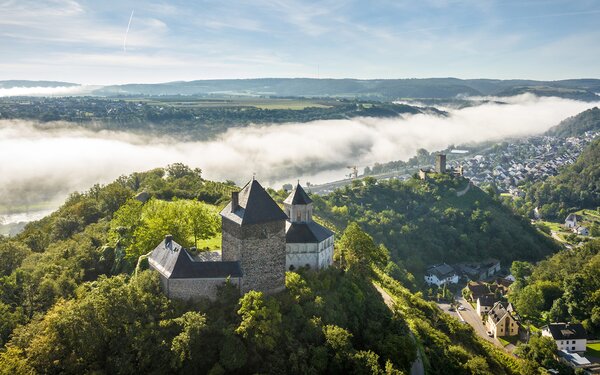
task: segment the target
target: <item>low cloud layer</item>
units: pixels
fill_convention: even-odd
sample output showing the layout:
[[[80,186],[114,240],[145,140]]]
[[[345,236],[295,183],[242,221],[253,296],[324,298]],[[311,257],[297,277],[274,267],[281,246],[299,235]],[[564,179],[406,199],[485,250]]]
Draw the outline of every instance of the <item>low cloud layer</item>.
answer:
[[[46,87],[22,87],[0,88],[0,97],[21,96],[68,96],[89,94],[101,86],[76,85],[78,86],[68,86]]]
[[[343,178],[347,165],[367,166],[374,163],[410,158],[419,147],[432,151],[444,148],[448,145],[524,136],[540,133],[566,118],[598,104],[554,98],[539,98],[529,94],[509,99],[509,104],[488,104],[462,109],[449,109],[449,117],[445,118],[431,115],[419,115],[389,119],[359,118],[348,120],[333,120],[231,129],[214,140],[201,142],[180,142],[166,138],[146,138],[125,133],[103,131],[95,132],[79,129],[58,127],[53,129],[22,121],[0,121],[0,206],[20,206],[25,202],[54,199],[58,204],[69,192],[86,189],[96,183],[106,183],[123,174],[164,166],[179,161],[203,169],[205,177],[218,180],[231,179],[241,184],[255,173],[261,182],[276,187],[296,179],[317,183]]]

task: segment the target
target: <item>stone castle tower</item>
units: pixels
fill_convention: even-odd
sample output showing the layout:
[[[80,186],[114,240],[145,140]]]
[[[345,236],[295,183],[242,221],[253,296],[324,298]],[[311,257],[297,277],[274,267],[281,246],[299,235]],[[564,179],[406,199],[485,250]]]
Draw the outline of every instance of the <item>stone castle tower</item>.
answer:
[[[437,154],[436,157],[436,165],[435,172],[441,174],[446,173],[446,155],[444,154]]]
[[[222,261],[239,261],[243,277],[241,289],[243,293],[252,290],[261,291],[265,293],[273,293],[283,290],[285,286],[286,256],[286,237],[285,230],[287,216],[257,181],[253,179],[239,192],[232,193],[232,201],[221,211],[222,221]]]

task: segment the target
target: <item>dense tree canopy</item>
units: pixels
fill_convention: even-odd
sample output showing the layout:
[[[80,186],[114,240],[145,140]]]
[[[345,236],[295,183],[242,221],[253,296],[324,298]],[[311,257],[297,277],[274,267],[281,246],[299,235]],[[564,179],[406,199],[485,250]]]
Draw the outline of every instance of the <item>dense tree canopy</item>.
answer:
[[[316,374],[321,373],[391,374],[408,373],[419,349],[428,372],[453,374],[490,372],[501,374],[522,373],[523,364],[478,340],[470,327],[456,321],[416,294],[412,294],[389,275],[410,284],[411,277],[398,257],[409,249],[432,250],[413,241],[410,248],[399,247],[392,233],[401,234],[401,241],[417,238],[416,232],[427,225],[457,225],[455,231],[497,224],[493,219],[480,219],[486,203],[516,227],[518,222],[478,190],[472,201],[456,201],[454,180],[379,183],[371,179],[323,198],[314,197],[319,213],[335,222],[342,233],[337,250],[344,251],[346,262],[322,272],[303,271],[286,273],[286,290],[270,297],[253,291],[240,298],[237,288],[227,283],[219,291],[217,301],[202,300],[196,303],[168,300],[162,293],[156,271],[132,272],[135,258],[151,249],[168,231],[187,247],[217,231],[215,205],[225,201],[235,186],[202,180],[200,171],[177,165],[127,176],[105,186],[95,186],[86,193],[72,195],[58,211],[40,221],[29,224],[17,238],[0,238],[0,251],[9,256],[0,277],[0,373],[282,373]],[[565,312],[580,315],[587,306],[574,304],[581,280],[575,278],[564,290]],[[397,304],[390,310],[373,284],[378,282],[392,294]],[[388,262],[389,251],[381,242],[392,245],[396,263]],[[131,198],[146,191],[149,200]],[[553,289],[541,287],[545,299]],[[458,225],[462,220],[478,224]],[[450,205],[440,202],[454,197]]]
[[[439,262],[459,262],[467,260],[482,260],[488,258],[498,258],[506,264],[518,259],[531,260],[539,259],[559,248],[552,240],[538,232],[527,220],[517,216],[509,209],[476,187],[471,187],[467,194],[458,197],[456,192],[466,188],[468,180],[446,176],[438,176],[425,181],[413,179],[403,183],[397,180],[377,181],[372,178],[357,180],[351,185],[323,197],[313,196],[316,209],[323,218],[335,224],[339,231],[354,220],[378,243],[382,243],[389,249],[392,260],[416,274],[422,273],[428,264]]]
[[[562,322],[566,321],[581,322],[588,331],[595,334],[600,333],[600,241],[596,240],[582,246],[560,252],[532,266],[530,272],[517,280],[511,287],[508,297],[511,302],[515,303],[518,311],[522,314],[542,319],[547,322]]]

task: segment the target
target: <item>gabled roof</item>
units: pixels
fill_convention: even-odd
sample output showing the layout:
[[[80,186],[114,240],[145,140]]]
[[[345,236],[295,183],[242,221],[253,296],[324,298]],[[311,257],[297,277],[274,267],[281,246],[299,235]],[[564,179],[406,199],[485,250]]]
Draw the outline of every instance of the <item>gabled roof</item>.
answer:
[[[495,283],[504,287],[505,288],[511,287],[509,286],[513,284],[513,281],[509,279],[505,278],[496,278]]]
[[[541,328],[544,330],[548,330],[552,336],[556,340],[570,340],[585,339],[587,338],[587,334],[582,324],[576,323],[552,323],[548,325]]]
[[[239,262],[226,262],[218,261],[200,262],[194,261],[188,252],[173,240],[165,239],[154,249],[148,259],[151,266],[164,276],[169,279],[202,278],[224,278],[229,276],[234,277],[241,277],[242,274]]]
[[[231,209],[232,201],[221,211],[221,216],[241,225],[247,225],[277,221],[282,220],[286,220],[287,216],[258,182],[259,181],[253,179],[243,187],[239,193],[238,206],[233,213]]]
[[[334,233],[328,229],[314,222],[296,222],[292,223],[288,221],[286,224],[286,243],[319,243],[334,235]]]
[[[445,263],[442,263],[442,264],[430,266],[427,270],[426,273],[428,275],[434,275],[440,280],[450,277],[451,277],[456,274],[454,268]]]
[[[472,295],[473,300],[478,300],[476,299],[482,296],[482,295],[489,294],[490,292],[488,285],[480,281],[470,281],[467,285],[468,288]]]
[[[304,190],[299,183],[298,183],[288,197],[284,201],[284,203],[294,205],[307,205],[313,202]]]
[[[516,320],[515,318],[507,308],[502,302],[496,302],[489,312],[488,311],[488,315],[492,320],[494,324],[498,324],[504,317],[508,315],[509,316]]]
[[[497,299],[495,295],[493,294],[485,294],[487,295],[482,295],[478,298],[480,306],[487,306],[492,307],[497,301]]]

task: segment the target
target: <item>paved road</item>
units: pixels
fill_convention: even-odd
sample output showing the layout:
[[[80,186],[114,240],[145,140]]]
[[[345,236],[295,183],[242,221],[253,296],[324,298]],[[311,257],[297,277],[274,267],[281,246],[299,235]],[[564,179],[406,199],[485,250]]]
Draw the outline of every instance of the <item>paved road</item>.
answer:
[[[424,375],[425,373],[424,366],[422,361],[421,352],[417,346],[417,358],[413,363],[410,371],[410,375]],[[391,296],[384,290],[377,285],[373,284],[378,291],[381,295],[384,301],[389,308],[392,309],[394,302]],[[411,337],[415,343],[416,347],[416,339],[411,331]]]
[[[439,302],[440,303],[436,303],[439,308],[446,313],[451,316],[461,321],[464,321],[464,319],[460,316],[456,310],[454,311],[450,311],[450,305],[449,303]]]
[[[461,296],[458,300],[465,308],[465,310],[460,312],[465,322],[472,326],[475,331],[479,336],[496,345],[501,348],[504,348],[500,341],[487,335],[487,330],[484,325],[476,310]]]

